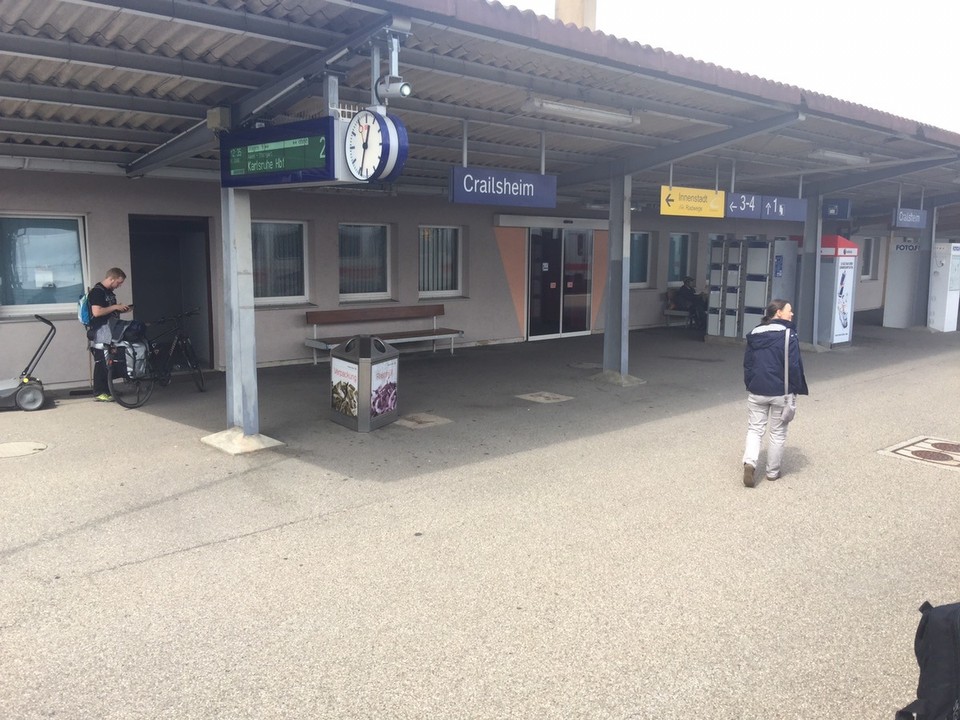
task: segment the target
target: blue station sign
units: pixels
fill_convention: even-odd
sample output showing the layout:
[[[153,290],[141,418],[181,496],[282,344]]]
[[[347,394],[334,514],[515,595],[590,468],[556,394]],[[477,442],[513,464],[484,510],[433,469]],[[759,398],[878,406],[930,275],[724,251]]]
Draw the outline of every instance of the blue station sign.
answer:
[[[315,119],[269,127],[220,134],[221,183],[223,187],[260,187],[282,185],[305,185],[329,182],[335,180],[333,117]]]
[[[822,206],[822,219],[845,220],[851,219],[852,208],[850,199],[824,199]]]
[[[892,226],[896,228],[907,228],[922,229],[926,227],[927,215],[927,211],[920,209],[900,208],[893,211]]]
[[[747,193],[729,193],[727,197],[726,212],[725,218],[748,218],[785,221],[797,221],[802,222],[806,220],[807,204],[807,199],[787,198],[772,196],[765,196]]]
[[[451,171],[449,182],[449,194],[451,203],[464,204],[481,204],[525,207],[556,208],[557,176],[525,173],[478,167],[453,167]]]

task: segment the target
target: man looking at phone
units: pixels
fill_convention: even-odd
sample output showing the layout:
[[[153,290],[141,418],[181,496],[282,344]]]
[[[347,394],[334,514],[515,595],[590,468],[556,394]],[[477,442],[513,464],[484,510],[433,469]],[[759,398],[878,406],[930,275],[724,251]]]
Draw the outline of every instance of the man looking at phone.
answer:
[[[91,312],[91,321],[86,335],[91,342],[90,349],[94,359],[93,382],[94,399],[99,402],[110,402],[114,399],[110,393],[107,378],[106,351],[103,344],[113,342],[113,328],[120,314],[132,310],[132,305],[118,303],[114,292],[125,282],[126,274],[121,268],[113,267],[108,270],[104,279],[96,284],[87,295]]]

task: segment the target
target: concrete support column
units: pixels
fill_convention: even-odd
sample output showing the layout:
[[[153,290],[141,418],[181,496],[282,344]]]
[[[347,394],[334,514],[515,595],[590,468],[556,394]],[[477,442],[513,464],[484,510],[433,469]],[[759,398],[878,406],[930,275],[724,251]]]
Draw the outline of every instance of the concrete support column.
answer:
[[[621,176],[610,179],[610,208],[608,242],[608,268],[606,301],[603,368],[605,373],[616,373],[622,376],[628,376],[629,300],[629,252],[630,248],[632,176]]]
[[[228,430],[201,439],[205,442],[232,454],[243,453],[283,444],[259,434],[258,386],[257,379],[253,276],[251,205],[250,191],[225,188],[221,190],[222,240],[224,283],[224,315],[226,362],[226,398]]]
[[[783,298],[789,300],[795,309],[798,336],[801,342],[815,344],[817,320],[819,309],[820,251],[822,232],[822,218],[821,213],[822,197],[818,194],[808,197],[806,221],[804,227],[803,243],[798,270],[796,298]]]

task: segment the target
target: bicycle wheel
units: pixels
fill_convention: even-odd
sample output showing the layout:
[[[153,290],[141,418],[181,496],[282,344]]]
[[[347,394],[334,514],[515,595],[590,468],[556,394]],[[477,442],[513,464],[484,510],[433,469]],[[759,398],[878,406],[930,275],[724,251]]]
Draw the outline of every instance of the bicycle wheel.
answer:
[[[182,342],[183,353],[198,391],[205,392],[204,380],[201,368],[197,357],[189,338],[184,338]]]
[[[126,363],[121,359],[113,358],[118,352],[114,349],[110,349],[108,356],[107,379],[111,394],[116,402],[125,408],[136,408],[142,406],[150,397],[154,388],[155,378],[151,362],[148,357],[147,376],[140,378],[128,378],[126,368]]]

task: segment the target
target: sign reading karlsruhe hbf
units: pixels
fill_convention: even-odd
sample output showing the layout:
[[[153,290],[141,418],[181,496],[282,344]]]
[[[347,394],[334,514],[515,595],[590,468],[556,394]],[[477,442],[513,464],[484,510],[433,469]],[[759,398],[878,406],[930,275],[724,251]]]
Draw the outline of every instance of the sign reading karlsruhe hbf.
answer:
[[[304,185],[335,180],[333,117],[315,119],[269,127],[225,133],[220,136],[221,183],[223,187],[264,187],[278,185]]]
[[[528,207],[556,208],[557,176],[526,173],[478,167],[453,167],[451,171],[449,182],[450,202],[462,204],[483,204]]]

